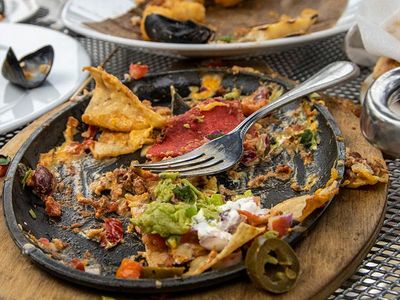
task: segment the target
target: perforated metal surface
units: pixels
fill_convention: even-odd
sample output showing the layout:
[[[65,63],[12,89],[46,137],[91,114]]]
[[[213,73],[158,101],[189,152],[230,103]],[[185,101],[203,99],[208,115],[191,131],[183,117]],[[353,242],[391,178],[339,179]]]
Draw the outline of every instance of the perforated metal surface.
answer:
[[[400,159],[394,160],[387,159],[387,163],[390,171],[390,185],[388,199],[388,205],[385,220],[377,241],[355,274],[342,285],[329,299],[400,299]],[[260,57],[276,71],[292,79],[302,81],[329,63],[339,60],[347,60],[342,48],[344,35],[341,34],[331,38],[305,46],[277,54],[267,55]],[[130,62],[141,62],[149,65],[152,71],[162,71],[167,70],[180,60],[179,58],[156,55],[137,51],[131,49],[121,48],[105,66],[108,71],[120,77],[125,73]],[[93,64],[96,65],[103,61],[116,45],[80,36],[67,32],[78,39],[91,55]],[[366,77],[370,70],[363,68],[360,76],[356,79],[343,85],[327,91],[330,95],[345,97],[357,102],[359,97],[360,82]],[[0,136],[0,147],[4,146],[9,140],[21,130],[21,128],[15,131]],[[46,10],[41,9],[29,23],[35,23],[36,18],[46,15]]]

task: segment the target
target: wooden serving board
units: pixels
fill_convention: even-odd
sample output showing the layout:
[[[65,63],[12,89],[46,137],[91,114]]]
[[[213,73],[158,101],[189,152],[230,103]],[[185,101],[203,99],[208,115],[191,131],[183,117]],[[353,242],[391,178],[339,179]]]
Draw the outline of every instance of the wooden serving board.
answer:
[[[295,249],[301,262],[302,272],[296,287],[291,291],[283,295],[275,296],[255,288],[246,276],[234,281],[206,290],[195,291],[166,295],[162,298],[197,299],[304,299],[324,299],[340,286],[342,282],[353,274],[374,243],[384,219],[386,203],[387,185],[380,184],[373,187],[368,187],[356,190],[342,189],[336,199],[309,234]],[[0,235],[2,239],[0,243],[0,299],[101,299],[102,295],[123,299],[146,299],[146,296],[122,297],[68,283],[52,276],[35,265],[27,258],[23,256],[12,240],[3,218],[0,222]],[[359,128],[358,108],[347,100],[333,100],[327,104],[342,130],[346,145],[352,149],[359,152],[367,158],[378,157],[382,158],[380,151],[372,147],[363,137]],[[1,153],[13,156],[32,132],[41,124],[51,116],[70,103],[65,103],[37,120],[23,130],[1,149]],[[3,216],[3,207],[0,205],[0,216]],[[3,180],[0,180],[0,188],[2,193]],[[150,297],[154,299],[159,297]]]

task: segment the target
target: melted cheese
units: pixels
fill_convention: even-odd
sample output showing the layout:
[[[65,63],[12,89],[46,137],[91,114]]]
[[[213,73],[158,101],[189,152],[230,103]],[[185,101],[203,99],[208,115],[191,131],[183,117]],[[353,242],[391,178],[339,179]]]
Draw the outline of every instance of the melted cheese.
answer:
[[[199,105],[199,109],[202,111],[209,111],[215,108],[215,107],[222,106],[229,107],[227,106],[230,106],[225,103],[216,101],[214,102],[213,102],[203,105]]]
[[[85,152],[81,151],[82,144],[73,140],[74,136],[77,132],[76,128],[79,124],[79,121],[73,117],[69,117],[66,126],[64,133],[64,137],[65,139],[64,143],[60,146],[50,150],[49,152],[40,154],[39,163],[37,163],[41,165],[49,168],[55,164],[69,162],[75,159],[80,157]]]
[[[215,95],[216,91],[220,88],[222,80],[220,76],[216,74],[207,74],[202,77],[202,82],[201,86],[200,91],[196,92],[192,92],[189,97],[195,100],[201,100],[209,98]]]

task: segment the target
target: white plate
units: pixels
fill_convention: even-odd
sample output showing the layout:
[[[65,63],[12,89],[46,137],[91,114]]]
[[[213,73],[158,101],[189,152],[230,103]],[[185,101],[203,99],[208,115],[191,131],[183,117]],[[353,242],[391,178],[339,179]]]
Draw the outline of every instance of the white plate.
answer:
[[[4,0],[5,4],[5,15],[6,17],[4,21],[5,22],[15,23],[23,21],[30,18],[31,17],[38,11],[39,7],[36,2],[35,0]]]
[[[0,63],[2,64],[6,55],[8,47],[12,47],[18,58],[34,51],[37,49],[49,44],[53,46],[55,53],[55,60],[51,71],[45,83],[36,89],[26,90],[18,87],[10,83],[0,74],[0,134],[10,131],[31,121],[68,99],[82,83],[88,75],[81,71],[83,67],[91,64],[90,58],[84,49],[77,41],[66,35],[46,28],[30,25],[18,24],[0,23]]]
[[[363,0],[349,0],[347,7],[335,26],[329,29],[301,36],[258,42],[234,43],[226,44],[184,44],[162,43],[153,42],[123,38],[110,35],[99,32],[84,25],[85,22],[96,22],[123,14],[132,6],[132,0],[123,0],[113,1],[113,3],[118,2],[120,6],[110,11],[106,3],[110,0],[69,0],[64,7],[62,14],[62,20],[65,25],[72,30],[83,35],[102,40],[116,43],[127,46],[140,48],[159,52],[163,52],[167,51],[185,56],[227,56],[248,54],[258,52],[268,53],[277,51],[313,41],[326,38],[349,29],[355,21],[355,14],[359,5]]]

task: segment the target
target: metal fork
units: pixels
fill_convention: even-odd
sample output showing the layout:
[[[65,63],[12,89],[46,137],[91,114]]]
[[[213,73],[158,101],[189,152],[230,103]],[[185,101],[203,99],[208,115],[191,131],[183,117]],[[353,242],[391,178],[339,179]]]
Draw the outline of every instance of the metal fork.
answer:
[[[359,69],[355,64],[344,61],[340,61],[331,64],[324,68],[307,80],[286,93],[273,102],[261,108],[242,121],[237,127],[227,134],[213,140],[190,152],[178,157],[157,162],[144,164],[136,164],[136,166],[155,172],[179,172],[181,176],[195,176],[216,174],[225,171],[237,163],[240,159],[243,153],[243,140],[248,129],[256,122],[264,117],[271,112],[299,98],[314,92],[328,88],[359,75]]]

